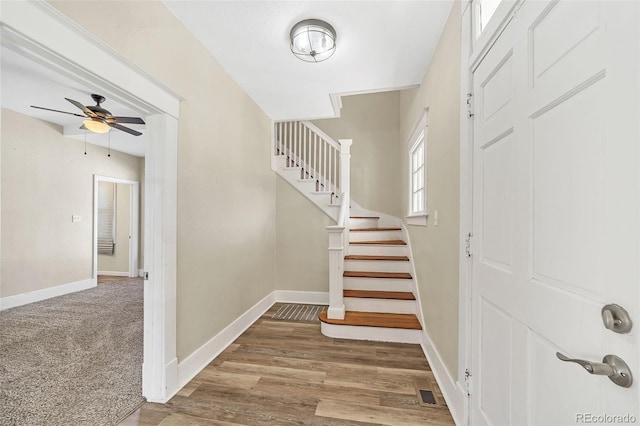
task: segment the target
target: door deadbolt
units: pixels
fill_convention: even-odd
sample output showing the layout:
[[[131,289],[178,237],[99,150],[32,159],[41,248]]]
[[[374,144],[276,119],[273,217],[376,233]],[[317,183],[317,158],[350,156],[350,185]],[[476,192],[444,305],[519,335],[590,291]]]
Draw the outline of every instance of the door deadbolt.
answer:
[[[628,313],[624,308],[616,304],[608,304],[602,308],[601,315],[605,328],[606,328],[617,333],[624,334],[629,332],[632,328],[632,322]]]
[[[603,359],[602,363],[594,362],[578,359],[572,359],[556,351],[557,358],[563,361],[576,363],[580,365],[589,373],[595,375],[602,375],[606,376],[617,385],[623,387],[627,388],[631,386],[633,381],[631,372],[627,364],[622,359],[615,355],[606,355]]]

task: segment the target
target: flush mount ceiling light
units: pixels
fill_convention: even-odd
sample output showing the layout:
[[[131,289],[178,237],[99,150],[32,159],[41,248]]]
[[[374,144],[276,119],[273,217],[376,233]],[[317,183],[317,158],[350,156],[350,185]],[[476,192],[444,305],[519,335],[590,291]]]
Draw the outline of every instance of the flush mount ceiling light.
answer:
[[[294,55],[300,59],[307,62],[321,62],[332,56],[335,51],[336,45],[336,33],[334,29],[331,25],[324,21],[316,19],[308,19],[297,23],[291,30],[290,34],[291,44],[291,50]]]

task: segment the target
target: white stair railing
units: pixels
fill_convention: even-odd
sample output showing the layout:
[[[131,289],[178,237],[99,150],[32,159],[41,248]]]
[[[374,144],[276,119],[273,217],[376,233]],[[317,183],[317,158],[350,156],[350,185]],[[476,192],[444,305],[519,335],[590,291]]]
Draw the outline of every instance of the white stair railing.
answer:
[[[273,155],[285,155],[287,167],[298,167],[302,170],[300,178],[316,181],[315,191],[320,192],[327,192],[333,194],[331,198],[332,204],[342,191],[339,185],[341,176],[340,157],[341,149],[340,145],[311,123],[307,121],[274,122]]]
[[[348,254],[349,240],[350,183],[350,148],[353,140],[346,139],[336,142],[311,123],[306,121],[291,121],[287,122],[275,122],[272,137],[272,166],[275,170],[276,156],[285,156],[285,168],[300,168],[299,179],[315,181],[315,192],[331,194],[330,203],[335,206],[339,201],[340,207],[336,225],[326,227],[329,235],[329,306],[327,317],[333,319],[345,319],[345,310],[343,294],[344,256]]]

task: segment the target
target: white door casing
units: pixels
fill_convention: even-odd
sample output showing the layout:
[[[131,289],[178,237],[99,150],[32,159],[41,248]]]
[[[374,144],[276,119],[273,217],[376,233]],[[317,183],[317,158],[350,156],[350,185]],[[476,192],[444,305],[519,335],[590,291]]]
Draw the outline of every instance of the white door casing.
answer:
[[[474,130],[473,226],[474,236],[472,300],[472,359],[471,424],[563,425],[584,422],[588,416],[626,416],[640,421],[639,402],[640,365],[638,340],[640,232],[639,149],[639,3],[633,2],[525,1],[472,74],[475,103]],[[605,376],[590,375],[579,365],[558,360],[555,352],[599,363],[606,354],[615,354],[625,360],[637,378],[630,388],[618,387]],[[609,302],[624,306],[636,325],[629,334],[618,334],[604,328],[600,309]]]

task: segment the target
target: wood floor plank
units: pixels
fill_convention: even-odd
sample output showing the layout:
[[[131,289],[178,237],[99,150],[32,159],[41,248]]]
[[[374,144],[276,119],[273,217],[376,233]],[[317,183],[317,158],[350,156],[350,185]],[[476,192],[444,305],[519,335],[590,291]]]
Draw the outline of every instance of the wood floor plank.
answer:
[[[318,324],[276,320],[270,318],[279,308],[277,303],[166,404],[146,403],[121,423],[127,426],[223,425],[272,426],[276,425],[347,426],[382,424],[404,425],[419,424],[452,424],[447,407],[442,404],[432,407],[421,406],[418,402],[414,378],[429,382],[429,387],[438,386],[432,384],[433,375],[419,345],[334,339],[322,335]],[[440,389],[432,389],[439,402],[441,396]]]
[[[360,404],[355,404],[332,400],[321,400],[316,411],[316,415],[325,417],[364,422],[393,426],[401,425],[406,426],[418,426],[433,425],[442,426],[455,424],[448,413],[443,413],[439,410],[412,410],[378,406],[378,407]]]

